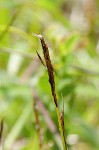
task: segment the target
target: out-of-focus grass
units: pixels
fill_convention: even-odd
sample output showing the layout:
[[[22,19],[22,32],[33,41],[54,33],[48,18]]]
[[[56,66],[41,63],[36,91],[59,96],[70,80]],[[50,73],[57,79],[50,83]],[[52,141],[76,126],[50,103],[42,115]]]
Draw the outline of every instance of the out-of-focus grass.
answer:
[[[59,101],[58,102],[61,111],[62,101],[61,94],[63,95],[65,111],[65,120],[66,136],[68,148],[72,150],[76,149],[95,150],[99,150],[99,93],[98,95],[99,87],[99,49],[98,34],[99,16],[98,12],[99,6],[98,0],[95,1],[91,0],[82,1],[72,0],[68,1],[62,0],[39,0],[31,1],[27,0],[23,1],[7,0],[0,0],[0,35],[3,35],[0,41],[0,59],[0,120],[4,119],[4,129],[2,137],[3,145],[5,145],[6,149],[25,149],[23,150],[32,149],[39,149],[38,144],[39,139],[37,133],[34,113],[32,113],[32,108],[33,96],[35,92],[49,113],[51,118],[54,123],[57,130],[50,130],[45,118],[46,113],[38,110],[42,142],[42,149],[50,149],[52,150],[61,149],[61,145],[56,142],[57,137],[58,127],[57,118],[55,112],[55,107],[54,107],[47,76],[46,71],[37,59],[36,49],[42,57],[41,46],[36,38],[32,37],[32,32],[43,35],[47,41],[50,51],[51,58],[53,61],[53,65],[55,69],[56,89]],[[11,21],[14,15],[16,9],[21,8],[20,6],[24,6],[22,8],[15,18]],[[21,54],[12,53],[12,51],[21,51]],[[33,60],[28,58],[28,55],[33,56]],[[10,50],[10,52],[3,51],[4,48]],[[24,53],[28,54],[24,58]]]

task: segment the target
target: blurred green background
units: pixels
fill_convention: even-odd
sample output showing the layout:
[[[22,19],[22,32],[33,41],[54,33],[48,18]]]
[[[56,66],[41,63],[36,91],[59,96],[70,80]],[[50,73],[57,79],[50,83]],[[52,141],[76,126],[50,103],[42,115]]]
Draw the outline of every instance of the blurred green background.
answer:
[[[99,1],[97,0],[23,0],[0,0],[0,120],[4,122],[2,138],[2,144],[5,150],[62,150],[61,141],[58,128],[57,117],[54,104],[52,97],[48,80],[47,71],[41,63],[37,56],[36,51],[43,57],[42,50],[39,39],[33,36],[32,33],[41,34],[43,35],[49,47],[51,57],[55,71],[56,89],[60,111],[62,108],[62,103],[64,99],[65,115],[65,120],[66,138],[69,150],[99,150]]]

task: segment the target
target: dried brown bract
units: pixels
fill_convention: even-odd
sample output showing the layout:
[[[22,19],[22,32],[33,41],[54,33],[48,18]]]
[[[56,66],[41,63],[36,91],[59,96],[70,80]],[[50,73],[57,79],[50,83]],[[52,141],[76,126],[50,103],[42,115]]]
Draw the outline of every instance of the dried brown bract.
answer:
[[[37,53],[39,60],[40,58],[41,63],[46,67],[46,66],[43,61],[41,57],[37,51],[35,52]]]

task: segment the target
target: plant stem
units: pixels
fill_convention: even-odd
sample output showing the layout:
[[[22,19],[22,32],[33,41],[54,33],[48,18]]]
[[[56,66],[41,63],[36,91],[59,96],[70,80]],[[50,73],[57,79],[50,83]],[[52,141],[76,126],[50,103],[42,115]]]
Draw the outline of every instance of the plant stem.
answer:
[[[57,116],[58,120],[59,128],[61,137],[64,150],[67,150],[67,145],[65,139],[64,127],[62,126],[62,122],[60,116],[59,107],[58,106],[58,102],[56,94],[55,85],[54,70],[50,57],[50,56],[47,44],[46,44],[44,39],[42,35],[38,35],[34,34],[32,34],[40,39],[43,51],[43,53],[44,57],[47,70],[49,78],[50,88],[51,86],[51,91],[54,101],[56,109]],[[42,63],[42,58],[40,57],[38,53],[37,53],[40,60]]]
[[[62,127],[60,117],[60,113],[58,107],[56,107],[56,109],[58,120],[59,128],[62,140],[62,142],[64,150],[67,150],[67,146],[66,141],[64,136],[64,132]]]

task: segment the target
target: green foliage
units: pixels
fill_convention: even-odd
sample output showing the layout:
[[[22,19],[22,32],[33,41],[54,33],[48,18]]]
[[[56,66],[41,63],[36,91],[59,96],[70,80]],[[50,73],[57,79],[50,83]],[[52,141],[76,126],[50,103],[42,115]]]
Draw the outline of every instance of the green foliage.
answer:
[[[60,111],[61,111],[63,102],[62,99],[64,99],[65,120],[66,137],[69,150],[79,149],[82,150],[99,150],[99,82],[99,44],[98,39],[99,13],[98,15],[99,3],[98,1],[87,0],[81,4],[76,1],[71,0],[67,1],[63,0],[26,0],[22,1],[8,0],[0,0],[0,121],[4,118],[4,126],[2,138],[5,150],[13,149],[15,148],[19,150],[31,150],[35,149],[40,150],[53,150],[62,149],[61,140],[59,135],[57,117],[53,100],[52,98],[46,69],[43,66],[37,56],[36,51],[37,49],[43,60],[43,57],[40,43],[36,38],[32,36],[32,32],[38,34],[42,34],[46,40],[49,47],[51,59],[53,62],[55,73],[56,89]],[[37,108],[40,130],[40,137],[38,133],[38,126],[35,120],[37,119],[34,112],[33,100],[37,102],[38,108]],[[42,146],[39,145],[41,140]]]

